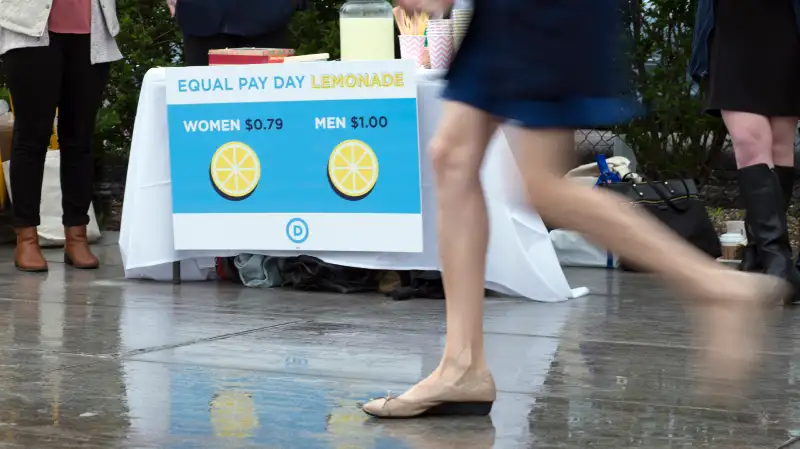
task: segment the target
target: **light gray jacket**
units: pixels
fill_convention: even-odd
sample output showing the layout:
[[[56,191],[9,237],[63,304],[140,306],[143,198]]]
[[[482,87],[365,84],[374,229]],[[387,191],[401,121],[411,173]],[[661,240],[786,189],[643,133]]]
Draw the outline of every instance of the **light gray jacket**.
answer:
[[[0,55],[17,48],[49,46],[49,37],[47,27],[51,8],[53,0],[0,0]],[[91,38],[91,64],[111,62],[123,58],[114,39],[119,31],[119,25],[116,13],[116,0],[92,0],[92,7],[91,14],[92,18],[90,40]]]

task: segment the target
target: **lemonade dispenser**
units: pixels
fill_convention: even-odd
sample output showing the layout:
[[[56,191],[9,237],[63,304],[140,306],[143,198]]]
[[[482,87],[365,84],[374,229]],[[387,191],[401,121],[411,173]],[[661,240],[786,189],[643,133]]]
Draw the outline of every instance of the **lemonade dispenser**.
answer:
[[[394,29],[394,16],[391,4],[384,0],[347,0],[340,9],[341,61],[372,60],[395,60]]]

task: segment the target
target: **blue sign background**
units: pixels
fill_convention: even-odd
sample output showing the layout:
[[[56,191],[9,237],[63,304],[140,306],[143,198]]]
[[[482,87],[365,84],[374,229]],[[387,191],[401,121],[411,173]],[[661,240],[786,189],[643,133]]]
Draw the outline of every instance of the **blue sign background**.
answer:
[[[419,156],[416,99],[374,99],[258,103],[168,105],[173,201],[173,213],[376,213],[421,214]],[[328,182],[327,165],[331,153],[338,144],[349,139],[360,139],[372,148],[378,158],[379,174],[376,186],[368,196],[358,201],[349,201],[338,196]],[[210,163],[215,152],[221,145],[234,141],[244,142],[257,153],[261,166],[261,176],[258,186],[251,196],[241,201],[229,201],[217,194],[210,180]],[[226,132],[186,132],[183,121],[240,119],[242,130]],[[245,119],[271,119],[282,118],[283,130],[245,131]],[[350,129],[350,116],[369,118],[384,116],[389,120],[386,128]],[[315,129],[315,119],[319,117],[345,117],[347,129]]]

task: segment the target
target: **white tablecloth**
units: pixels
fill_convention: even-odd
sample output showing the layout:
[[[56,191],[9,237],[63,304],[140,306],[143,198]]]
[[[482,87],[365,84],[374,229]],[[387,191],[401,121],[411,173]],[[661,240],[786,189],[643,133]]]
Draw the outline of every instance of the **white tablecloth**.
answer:
[[[174,251],[171,194],[171,184],[164,68],[150,69],[145,77],[140,97],[131,147],[119,244],[126,277],[162,280],[171,280],[173,261],[181,261],[181,276],[183,280],[205,280],[214,264],[213,257],[234,256],[236,252]],[[544,225],[539,217],[527,208],[521,195],[521,180],[510,150],[502,134],[498,133],[491,145],[482,175],[489,210],[491,230],[486,277],[488,289],[545,302],[561,301],[588,293],[585,288],[571,289],[565,278]],[[435,192],[432,169],[425,152],[440,116],[442,103],[438,97],[444,84],[437,72],[420,72],[418,77],[421,162],[424,234],[424,253],[315,252],[310,254],[333,264],[374,269],[417,270],[439,270],[439,257],[436,237]],[[293,252],[269,252],[274,256],[293,256]]]

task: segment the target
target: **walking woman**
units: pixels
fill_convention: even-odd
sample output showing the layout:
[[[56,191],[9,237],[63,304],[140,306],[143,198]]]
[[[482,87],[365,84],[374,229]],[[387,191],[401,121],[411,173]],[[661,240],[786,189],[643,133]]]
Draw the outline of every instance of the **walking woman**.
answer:
[[[431,375],[400,396],[371,400],[362,410],[377,417],[406,418],[435,414],[487,414],[496,398],[496,387],[486,362],[483,334],[484,280],[488,234],[487,213],[479,173],[488,142],[498,127],[502,125],[524,179],[530,203],[547,222],[583,233],[592,240],[640,266],[659,275],[693,309],[707,351],[708,376],[722,377],[731,382],[742,381],[757,353],[764,324],[761,315],[765,302],[779,302],[789,290],[780,278],[725,269],[651,217],[625,205],[625,200],[601,189],[592,190],[564,180],[565,164],[574,151],[574,128],[617,123],[628,120],[636,113],[626,76],[629,68],[622,58],[620,0],[475,0],[474,20],[450,71],[443,117],[430,149],[437,180],[439,243],[446,296],[446,339],[442,362]],[[448,0],[426,0],[428,8],[442,10]]]
[[[122,58],[114,39],[119,30],[115,0],[2,0],[0,10],[0,55],[15,108],[15,119],[10,172],[13,201],[13,217],[17,235],[15,264],[20,271],[45,272],[49,268],[39,248],[37,230],[40,223],[40,209],[44,164],[56,108],[59,109],[58,131],[60,147],[60,174],[62,191],[63,223],[65,230],[65,262],[78,268],[98,268],[99,262],[88,246],[86,226],[89,222],[88,210],[91,202],[93,178],[93,162],[91,147],[96,117],[108,79],[110,63]]]
[[[796,287],[800,287],[800,273],[794,265],[786,222],[786,214],[792,195],[796,175],[794,167],[794,144],[800,108],[800,0],[751,1],[747,0],[699,0],[691,72],[705,87],[705,106],[708,113],[722,116],[732,140],[739,176],[739,186],[746,210],[746,228],[749,240],[740,268],[744,271],[760,271],[787,279]]]

